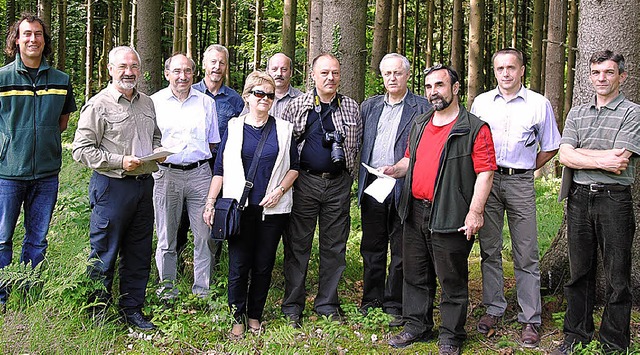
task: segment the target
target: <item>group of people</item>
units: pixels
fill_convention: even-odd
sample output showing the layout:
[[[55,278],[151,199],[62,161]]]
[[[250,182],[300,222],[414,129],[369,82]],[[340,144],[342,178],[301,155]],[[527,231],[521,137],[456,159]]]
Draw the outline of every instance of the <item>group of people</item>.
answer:
[[[630,263],[635,224],[630,186],[640,148],[640,108],[619,91],[627,75],[623,56],[607,50],[594,53],[589,61],[590,75],[596,94],[591,102],[571,109],[561,138],[549,100],[522,85],[525,66],[522,52],[512,48],[500,49],[491,58],[498,87],[476,97],[469,111],[459,102],[460,79],[454,68],[440,64],[425,70],[425,98],[414,94],[406,87],[411,71],[409,60],[397,53],[386,54],[379,66],[386,91],[359,104],[339,92],[341,67],[338,58],[325,52],[310,62],[314,87],[304,94],[291,86],[292,60],[280,52],[269,59],[266,72],[255,71],[248,76],[241,94],[223,84],[230,57],[225,47],[213,44],[203,54],[204,79],[195,85],[196,62],[180,53],[166,59],[164,74],[170,85],[149,97],[136,88],[142,72],[140,57],[132,47],[120,46],[110,50],[108,67],[111,82],[82,107],[73,144],[72,158],[94,170],[89,184],[90,232],[89,276],[105,284],[90,300],[102,309],[111,302],[116,261],[119,257],[119,308],[125,322],[147,331],[156,327],[141,314],[151,267],[154,221],[158,237],[155,258],[158,274],[157,296],[170,303],[179,293],[176,283],[179,253],[184,249],[187,228],[193,233],[193,294],[206,298],[221,246],[209,237],[219,196],[244,201],[240,234],[229,239],[228,300],[235,322],[230,332],[232,339],[243,338],[245,331],[260,332],[278,246],[283,239],[285,291],[281,309],[292,327],[301,327],[306,298],[306,279],[316,226],[318,233],[320,267],[314,312],[337,322],[344,317],[338,294],[350,228],[350,193],[355,178],[362,220],[363,293],[360,310],[364,314],[377,307],[391,316],[390,327],[404,327],[387,342],[396,349],[435,337],[433,313],[437,284],[440,288],[439,354],[459,354],[464,341],[468,304],[468,257],[477,234],[481,248],[484,314],[476,327],[480,333],[491,334],[506,310],[502,266],[504,212],[510,228],[522,345],[535,348],[540,342],[541,306],[534,181],[534,172],[557,154],[566,171],[563,197],[568,196],[567,213],[570,278],[564,289],[567,301],[563,342],[553,353],[569,354],[575,345],[592,341],[597,251],[601,250],[606,282],[605,305],[599,337],[606,351],[623,351],[630,346]],[[75,107],[69,76],[49,66],[45,57],[51,52],[51,39],[43,21],[26,14],[11,27],[5,51],[16,59],[0,70],[0,194],[6,197],[0,201],[0,268],[11,264],[13,231],[23,207],[25,232],[20,261],[35,266],[45,258],[47,231],[56,201],[62,149],[59,137]],[[364,191],[378,178],[360,162],[396,179],[393,189],[382,202]],[[7,289],[0,288],[2,311],[7,300]]]

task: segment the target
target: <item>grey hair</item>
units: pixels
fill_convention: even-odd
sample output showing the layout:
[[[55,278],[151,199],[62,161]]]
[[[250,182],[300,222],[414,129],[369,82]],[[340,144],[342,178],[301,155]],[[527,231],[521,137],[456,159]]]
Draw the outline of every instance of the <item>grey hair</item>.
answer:
[[[182,53],[175,53],[170,57],[165,60],[164,67],[165,70],[169,70],[170,68],[170,64],[173,58],[179,55],[182,55],[186,57],[189,61],[191,63],[192,69],[195,73],[196,68],[196,64],[194,60],[191,58]]]
[[[226,60],[228,65],[229,57],[229,53],[228,49],[224,46],[217,44],[213,44],[206,48],[206,49],[203,54],[203,63],[207,57],[213,52],[221,52],[225,53]]]
[[[397,58],[401,60],[403,68],[404,68],[407,73],[411,71],[411,67],[410,63],[406,57],[400,54],[396,53],[388,53],[381,59],[380,64],[379,70],[382,71],[382,62],[387,59]]]
[[[114,47],[109,53],[108,56],[109,62],[110,64],[114,64],[114,60],[115,62],[117,56],[122,52],[131,52],[135,54],[139,65],[141,65],[141,61],[139,53],[133,48],[129,46],[116,46],[118,47]]]

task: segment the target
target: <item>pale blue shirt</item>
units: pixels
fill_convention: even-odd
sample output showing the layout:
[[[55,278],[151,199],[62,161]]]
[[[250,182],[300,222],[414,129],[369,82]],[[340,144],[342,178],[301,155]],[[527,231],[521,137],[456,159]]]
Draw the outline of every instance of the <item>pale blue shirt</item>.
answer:
[[[536,169],[536,158],[539,151],[547,152],[557,150],[561,138],[550,102],[543,96],[522,86],[516,96],[508,101],[504,99],[498,88],[491,90],[476,97],[471,108],[471,112],[482,120],[488,123],[491,129],[495,149],[497,165],[501,167],[520,169]]]
[[[220,141],[215,103],[212,98],[192,88],[187,99],[183,102],[179,101],[173,94],[169,86],[151,96],[156,110],[157,124],[162,134],[161,146],[169,148],[176,146],[185,146],[184,151],[168,156],[164,163],[184,165],[211,158],[212,156],[209,144],[219,143]]]

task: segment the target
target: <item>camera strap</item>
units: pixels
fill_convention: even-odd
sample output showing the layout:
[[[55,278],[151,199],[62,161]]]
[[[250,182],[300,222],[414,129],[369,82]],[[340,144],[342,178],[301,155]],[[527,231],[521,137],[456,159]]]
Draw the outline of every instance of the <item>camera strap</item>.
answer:
[[[334,105],[330,104],[328,109],[322,112],[317,94],[315,97],[317,102],[316,103],[314,110],[318,114],[319,118],[310,125],[305,131],[296,141],[297,144],[303,142],[310,133],[315,132],[318,128],[319,125],[323,133],[326,132],[322,123],[322,120],[326,118],[330,114],[336,111]]]

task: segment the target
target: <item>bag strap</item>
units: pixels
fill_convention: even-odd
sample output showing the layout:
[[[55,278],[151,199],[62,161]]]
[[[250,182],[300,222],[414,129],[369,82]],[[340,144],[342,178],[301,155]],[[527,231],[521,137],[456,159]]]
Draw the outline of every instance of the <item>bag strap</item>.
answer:
[[[264,147],[266,141],[271,130],[273,125],[275,125],[275,119],[270,116],[269,117],[266,124],[261,136],[254,154],[250,168],[246,177],[245,186],[239,204],[238,209],[243,210],[250,191],[254,184],[253,183],[257,169],[257,166]]]

